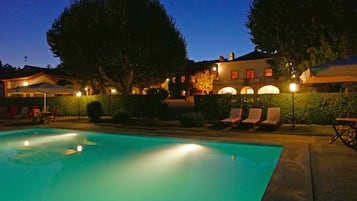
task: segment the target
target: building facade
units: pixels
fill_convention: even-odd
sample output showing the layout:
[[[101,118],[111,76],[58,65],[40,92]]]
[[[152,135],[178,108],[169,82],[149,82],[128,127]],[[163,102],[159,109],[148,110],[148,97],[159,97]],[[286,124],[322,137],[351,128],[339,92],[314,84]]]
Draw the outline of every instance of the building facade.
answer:
[[[8,93],[8,90],[12,88],[26,86],[36,84],[43,82],[61,85],[77,89],[81,89],[81,80],[75,77],[69,76],[65,74],[65,73],[58,69],[44,68],[32,66],[26,66],[17,72],[17,74],[4,76],[0,76],[1,81],[0,86],[1,96],[6,97],[16,96],[17,97],[31,97],[42,96],[42,93]]]
[[[277,77],[273,68],[269,63],[272,58],[261,52],[252,52],[248,54],[238,58],[234,58],[234,54],[231,52],[229,60],[221,58],[219,62],[213,67],[216,74],[216,78],[213,83],[213,94],[218,94],[276,94],[280,93],[281,89],[282,83],[287,80],[287,77]]]

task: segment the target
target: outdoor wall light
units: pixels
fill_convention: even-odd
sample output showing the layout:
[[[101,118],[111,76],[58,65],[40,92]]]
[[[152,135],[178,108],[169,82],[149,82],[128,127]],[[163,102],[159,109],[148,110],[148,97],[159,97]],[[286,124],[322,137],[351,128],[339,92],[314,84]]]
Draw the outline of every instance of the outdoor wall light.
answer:
[[[212,69],[213,73],[215,76],[215,80],[218,80],[218,72],[219,74],[218,70],[218,66],[213,66]],[[221,70],[221,69],[220,68],[220,70]]]

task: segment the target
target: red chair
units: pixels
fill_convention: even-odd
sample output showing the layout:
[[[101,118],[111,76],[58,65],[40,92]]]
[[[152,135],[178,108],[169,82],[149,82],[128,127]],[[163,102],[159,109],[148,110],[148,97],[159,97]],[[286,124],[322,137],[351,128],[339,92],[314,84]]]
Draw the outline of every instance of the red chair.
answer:
[[[3,116],[5,117],[3,118],[8,119],[12,118],[16,115],[18,108],[17,106],[12,106],[13,107],[10,107],[9,111]]]
[[[33,118],[39,116],[41,111],[40,110],[38,106],[32,106],[30,111],[29,114],[29,118]]]

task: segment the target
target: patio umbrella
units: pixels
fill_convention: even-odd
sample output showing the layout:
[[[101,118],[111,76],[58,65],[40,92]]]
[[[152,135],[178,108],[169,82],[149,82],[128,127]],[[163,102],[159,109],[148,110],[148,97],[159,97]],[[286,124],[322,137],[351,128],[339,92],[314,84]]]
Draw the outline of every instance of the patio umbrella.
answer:
[[[72,94],[79,90],[77,90],[73,88],[65,87],[66,86],[57,85],[45,82],[35,84],[26,86],[11,88],[6,91],[9,93],[43,93],[44,95],[44,110],[46,113],[46,98],[47,94]]]
[[[357,82],[357,56],[356,56],[345,59],[342,59],[312,67],[311,67],[306,70],[301,74],[300,78],[303,82],[307,84],[320,83],[325,83],[348,82]]]

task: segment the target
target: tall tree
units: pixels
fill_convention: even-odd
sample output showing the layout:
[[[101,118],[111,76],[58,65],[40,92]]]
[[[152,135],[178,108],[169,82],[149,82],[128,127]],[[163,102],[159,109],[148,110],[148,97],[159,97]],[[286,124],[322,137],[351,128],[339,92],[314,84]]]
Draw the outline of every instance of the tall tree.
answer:
[[[250,30],[252,41],[256,44],[256,48],[260,50],[265,51],[275,56],[275,63],[280,69],[282,73],[290,70],[286,64],[291,62],[301,71],[307,67],[319,64],[340,58],[344,58],[352,55],[357,54],[357,17],[357,2],[354,0],[300,0],[296,1],[290,0],[253,0],[248,18],[247,26]]]
[[[182,36],[176,26],[172,18],[168,16],[163,6],[156,0],[80,0],[74,2],[69,8],[64,10],[60,17],[53,23],[51,28],[47,33],[47,39],[53,53],[60,58],[63,63],[63,69],[82,76],[83,79],[91,83],[97,93],[104,93],[104,87],[109,85],[114,86],[123,94],[129,94],[133,85],[140,88],[161,82],[178,69],[186,59],[186,44]]]

